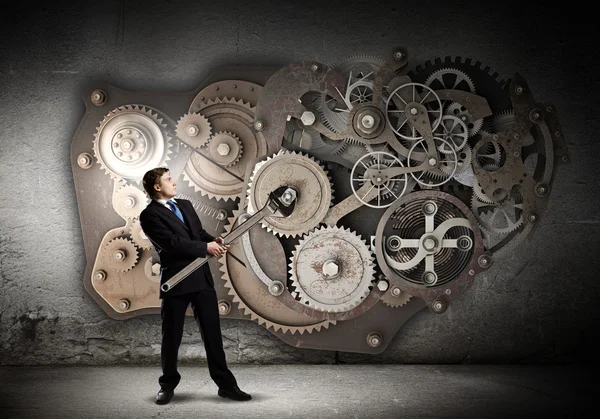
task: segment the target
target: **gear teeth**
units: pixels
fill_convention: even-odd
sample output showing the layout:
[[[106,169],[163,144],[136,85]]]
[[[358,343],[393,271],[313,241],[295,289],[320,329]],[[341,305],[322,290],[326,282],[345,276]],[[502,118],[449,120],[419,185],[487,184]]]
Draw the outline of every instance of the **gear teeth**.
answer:
[[[326,320],[312,325],[302,326],[288,326],[271,321],[261,316],[257,313],[242,300],[235,290],[226,266],[226,253],[218,260],[220,264],[219,270],[222,274],[222,279],[228,295],[232,296],[232,300],[245,315],[250,317],[251,320],[256,322],[260,325],[267,329],[271,329],[275,332],[295,334],[297,333],[301,335],[305,333],[311,334],[314,330],[319,331],[323,328],[328,329],[330,324],[335,325],[336,320]],[[227,218],[227,223],[225,226],[225,232],[228,233],[233,229],[234,222],[243,211],[243,206],[242,209],[234,210],[232,216]]]

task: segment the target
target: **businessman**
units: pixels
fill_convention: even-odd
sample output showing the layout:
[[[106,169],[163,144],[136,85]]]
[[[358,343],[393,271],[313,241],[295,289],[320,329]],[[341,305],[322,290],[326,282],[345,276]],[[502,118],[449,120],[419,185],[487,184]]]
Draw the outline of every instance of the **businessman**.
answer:
[[[162,326],[161,360],[162,374],[159,379],[160,389],[156,397],[156,404],[168,404],[181,377],[177,370],[178,351],[182,338],[186,310],[190,303],[204,343],[210,376],[218,387],[218,395],[240,401],[250,400],[251,396],[239,389],[235,378],[227,366],[222,340],[218,307],[214,284],[209,265],[205,264],[167,292],[160,291]],[[172,179],[169,169],[160,167],[148,171],[143,178],[143,185],[146,192],[152,200],[140,215],[141,227],[155,247],[160,257],[161,267],[161,285],[198,257],[204,257],[208,255],[219,256],[225,253],[229,246],[224,246],[222,238],[212,236],[205,231],[191,203],[183,199],[173,199],[176,194],[176,182]]]

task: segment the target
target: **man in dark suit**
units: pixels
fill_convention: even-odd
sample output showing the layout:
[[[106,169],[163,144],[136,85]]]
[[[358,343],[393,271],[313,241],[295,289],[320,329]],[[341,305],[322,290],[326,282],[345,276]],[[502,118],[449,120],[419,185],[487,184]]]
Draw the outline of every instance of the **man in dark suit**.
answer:
[[[250,395],[240,390],[233,375],[227,366],[223,348],[217,299],[212,276],[208,264],[205,264],[167,292],[160,291],[161,305],[162,329],[161,361],[163,374],[159,379],[160,389],[156,397],[156,404],[168,404],[181,377],[177,370],[178,349],[181,343],[187,307],[190,303],[205,346],[210,376],[219,388],[218,392],[220,396],[242,401],[251,399]],[[160,257],[161,267],[161,285],[198,257],[223,255],[229,246],[223,245],[223,239],[213,237],[205,231],[191,203],[183,199],[173,199],[176,194],[176,184],[167,168],[157,168],[147,172],[143,179],[143,187],[152,200],[140,215],[141,227],[155,247]]]

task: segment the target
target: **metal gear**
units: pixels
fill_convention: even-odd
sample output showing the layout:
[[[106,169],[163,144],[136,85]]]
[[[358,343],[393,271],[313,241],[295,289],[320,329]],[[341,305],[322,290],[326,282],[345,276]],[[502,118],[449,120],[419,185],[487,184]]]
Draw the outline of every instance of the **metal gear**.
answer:
[[[418,83],[406,83],[399,86],[391,92],[385,103],[386,105],[386,110],[385,114],[388,125],[397,136],[406,140],[414,141],[423,138],[421,134],[417,133],[415,128],[411,125],[411,134],[406,135],[402,129],[405,125],[410,125],[406,116],[404,106],[412,102],[421,103],[427,97],[431,96],[435,100],[427,102],[426,107],[434,107],[428,109],[428,113],[431,113],[430,117],[434,121],[431,126],[431,130],[435,131],[440,123],[443,112],[442,104],[440,99],[436,93],[428,86]]]
[[[131,270],[136,264],[139,258],[138,252],[139,248],[130,239],[119,237],[109,241],[105,247],[102,255],[107,263],[107,265],[119,272],[126,272]]]
[[[296,290],[291,294],[299,301],[320,311],[329,312],[346,312],[356,307],[369,295],[374,277],[374,258],[370,249],[362,238],[351,230],[335,226],[331,227],[327,226],[317,229],[299,241],[290,259],[291,284]]]
[[[286,218],[265,218],[260,224],[274,234],[287,237],[295,237],[307,233],[317,226],[327,213],[332,202],[332,186],[331,181],[326,170],[310,156],[282,149],[276,154],[256,164],[250,179],[248,194],[248,211],[251,215],[265,206],[269,198],[269,193],[281,186],[293,186],[299,190],[299,196],[293,214]]]
[[[219,164],[226,167],[231,167],[237,164],[241,159],[243,151],[243,145],[239,138],[233,133],[225,131],[220,131],[210,138],[208,145],[208,152],[212,159],[216,161]]]
[[[470,77],[463,71],[453,68],[443,68],[434,72],[426,79],[425,84],[435,90],[448,89],[454,89],[466,91],[473,93],[476,93],[475,85]]]
[[[458,180],[461,174],[468,172],[474,175],[472,168],[472,150],[468,145],[459,151],[457,151],[458,163],[456,168],[454,172],[454,178]],[[440,165],[440,170],[447,175],[451,175],[453,169],[453,165],[445,163]]]
[[[243,193],[245,185],[244,179],[247,166],[267,153],[267,144],[264,136],[251,128],[254,122],[254,108],[250,104],[238,99],[225,97],[208,100],[197,104],[196,110],[207,118],[213,128],[214,132],[227,132],[236,136],[242,144],[243,152],[239,161],[227,169],[231,174],[214,164],[198,153],[193,153],[186,165],[182,174],[183,179],[200,194],[219,200],[234,200]]]
[[[136,187],[129,185],[125,185],[116,190],[112,197],[112,203],[115,210],[120,216],[126,219],[137,218],[149,202],[146,193]]]
[[[468,136],[471,137],[477,134],[483,127],[484,119],[475,119],[468,111],[463,105],[457,102],[452,102],[446,109],[445,115],[452,116],[456,117],[464,123],[468,130]]]
[[[423,186],[430,187],[435,187],[440,186],[453,178],[458,166],[458,157],[453,144],[439,137],[434,137],[433,139],[437,151],[442,147],[452,151],[451,153],[443,154],[445,160],[440,160],[441,163],[446,163],[449,169],[445,172],[437,168],[427,170],[418,175],[414,172],[410,172],[411,176],[415,179],[416,182]],[[437,152],[436,150],[435,155],[430,155],[424,139],[420,139],[413,144],[408,153],[407,159],[409,163],[416,161],[410,157],[416,152],[422,152],[425,156],[426,159],[438,159]],[[426,173],[436,179],[440,179],[441,182],[425,181],[420,178]],[[418,165],[422,162],[418,162],[412,165],[413,167]]]
[[[224,286],[232,297],[233,301],[245,315],[249,315],[252,320],[263,326],[276,332],[295,334],[312,333],[336,324],[335,320],[314,321],[309,317],[288,307],[270,294],[260,281],[249,278],[251,274],[246,267],[242,265],[230,255],[239,254],[243,251],[240,241],[236,241],[231,244],[229,251],[219,259],[220,266],[219,270],[222,274]],[[225,235],[231,231],[242,210],[233,210],[233,216],[228,218],[225,227]]]
[[[444,139],[454,146],[454,150],[457,151],[461,150],[466,146],[469,135],[468,129],[465,123],[458,117],[450,115],[443,115],[441,123],[439,123],[438,127],[433,133],[433,135]],[[452,150],[448,149],[442,142],[438,148],[439,151],[444,154],[451,154]]]
[[[516,230],[522,225],[524,220],[523,201],[522,197],[518,195],[514,196],[510,196],[501,203],[486,203],[478,199],[477,195],[473,194],[471,205],[472,211],[482,229],[491,234],[502,235],[508,234]]]
[[[408,303],[413,296],[404,291],[396,286],[391,286],[387,291],[380,299],[382,303],[388,306],[396,308],[397,307],[401,307]]]
[[[152,243],[148,237],[143,231],[140,223],[137,219],[132,222],[130,233],[131,238],[135,243],[138,246],[143,249],[148,249],[152,247]]]
[[[183,145],[198,148],[202,147],[207,144],[212,134],[212,126],[206,117],[198,112],[194,113],[185,113],[178,121],[176,127],[176,135],[183,141]]]
[[[159,116],[149,108],[136,105],[126,105],[117,108],[107,114],[97,127],[93,142],[93,152],[102,169],[113,179],[139,182],[147,171],[156,167],[163,166],[169,158],[170,148],[170,139],[165,130],[167,126]]]
[[[509,195],[507,191],[500,191],[500,193],[495,196],[490,197],[486,192],[484,192],[481,186],[476,179],[473,184],[473,190],[474,194],[480,202],[487,204],[492,204],[492,205],[496,203],[503,202]],[[488,171],[492,166],[487,166]]]

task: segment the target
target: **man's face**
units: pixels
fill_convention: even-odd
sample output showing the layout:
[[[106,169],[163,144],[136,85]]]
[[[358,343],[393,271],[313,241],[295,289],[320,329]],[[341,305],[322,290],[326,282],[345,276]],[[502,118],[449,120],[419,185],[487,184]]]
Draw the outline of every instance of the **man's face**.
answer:
[[[176,184],[174,180],[173,180],[169,171],[166,171],[161,177],[158,184],[157,183],[154,187],[157,192],[158,197],[164,199],[169,199],[173,198],[176,194]]]

